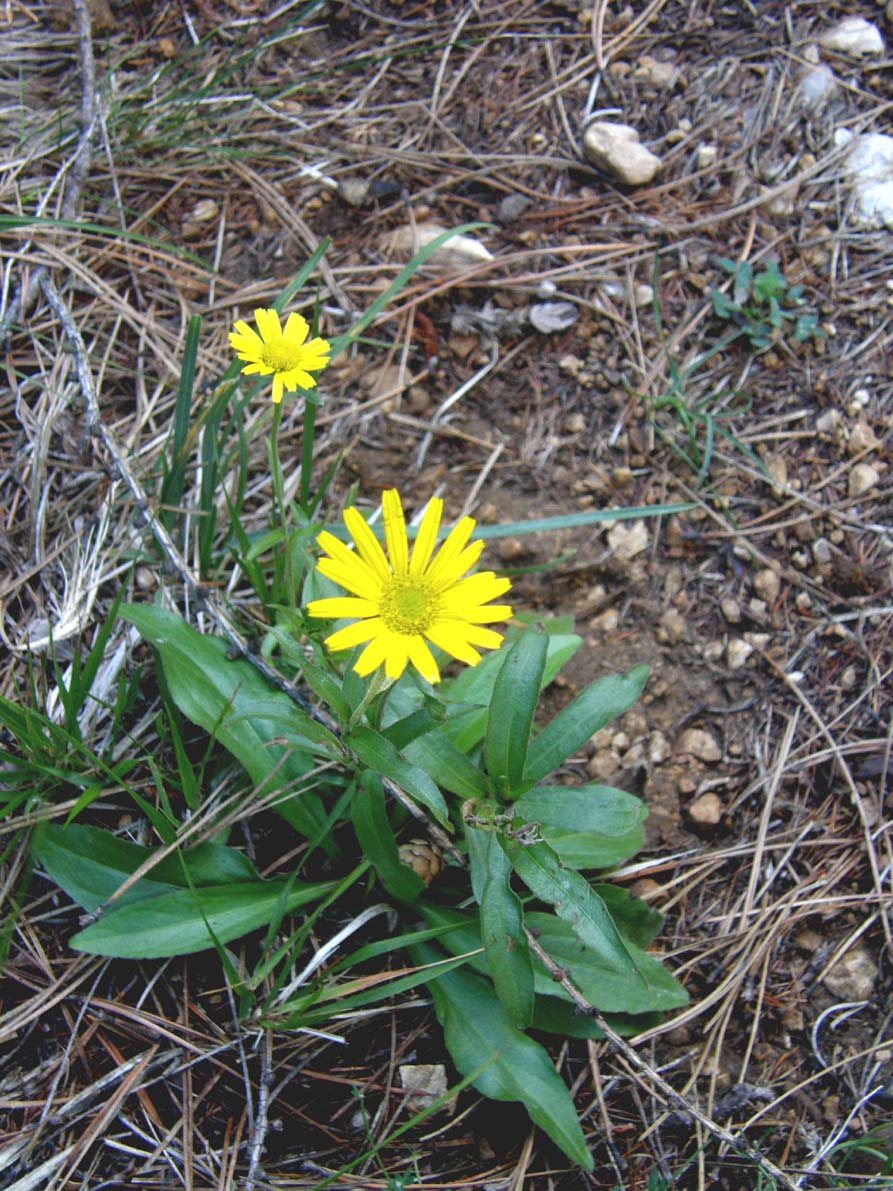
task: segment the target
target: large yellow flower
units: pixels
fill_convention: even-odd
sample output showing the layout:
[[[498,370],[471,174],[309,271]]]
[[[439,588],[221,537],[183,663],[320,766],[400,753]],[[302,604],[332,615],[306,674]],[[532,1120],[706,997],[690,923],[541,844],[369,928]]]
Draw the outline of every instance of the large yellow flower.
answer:
[[[356,545],[355,552],[329,532],[320,533],[317,541],[327,555],[320,559],[317,570],[353,595],[312,600],[306,608],[311,617],[360,619],[330,635],[325,642],[331,650],[347,650],[367,642],[353,669],[363,677],[384,663],[387,678],[398,679],[410,662],[428,682],[438,682],[441,676],[428,641],[459,660],[473,666],[482,659],[477,647],[498,649],[504,638],[484,625],[511,617],[512,607],[488,603],[510,590],[510,581],[491,572],[466,574],[478,561],[484,545],[482,539],[468,545],[476,521],[463,517],[434,555],[443,508],[440,498],[430,500],[410,558],[404,515],[398,491],[389,490],[383,493],[383,515],[387,556],[361,514],[354,507],[345,510],[344,521]]]
[[[307,341],[310,329],[306,320],[297,313],[290,313],[283,329],[278,312],[274,309],[255,309],[254,314],[259,333],[242,320],[237,321],[228,339],[239,359],[248,362],[242,370],[243,374],[273,375],[272,400],[278,404],[282,400],[284,391],[294,392],[297,387],[308,391],[316,386],[316,381],[310,372],[322,370],[329,362],[330,344],[319,336]]]

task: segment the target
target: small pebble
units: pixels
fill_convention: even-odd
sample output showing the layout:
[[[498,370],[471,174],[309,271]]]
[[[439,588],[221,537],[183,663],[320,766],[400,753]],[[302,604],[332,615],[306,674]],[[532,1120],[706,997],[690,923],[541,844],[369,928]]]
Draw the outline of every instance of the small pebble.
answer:
[[[687,623],[685,618],[676,608],[670,608],[663,613],[659,621],[659,635],[663,635],[670,643],[678,643],[685,639],[687,632]]]
[[[854,465],[850,472],[848,482],[848,493],[851,498],[857,499],[872,490],[878,483],[880,479],[880,474],[876,468],[870,464],[862,462]]]
[[[742,613],[740,605],[737,600],[731,597],[726,597],[722,599],[720,606],[722,613],[727,622],[731,624],[737,624],[741,622],[742,617]]]
[[[649,760],[654,764],[660,764],[668,760],[671,754],[671,748],[670,743],[665,735],[660,731],[656,731],[649,737],[648,748],[648,752]]]
[[[696,798],[688,807],[688,814],[692,821],[701,827],[714,827],[720,823],[724,809],[722,801],[715,792],[709,791]]]
[[[833,549],[830,543],[826,538],[822,537],[817,539],[812,546],[813,557],[816,563],[820,565],[827,565],[832,561],[833,555]]]
[[[621,766],[621,758],[614,750],[608,749],[598,753],[587,763],[587,772],[590,777],[597,780],[607,780],[616,774]]]
[[[713,735],[704,729],[690,728],[683,732],[677,744],[677,753],[685,753],[707,762],[716,762],[722,758],[722,750]]]
[[[773,605],[778,598],[781,585],[778,573],[770,568],[765,568],[756,573],[754,577],[754,589],[762,600],[769,606]]]
[[[875,450],[880,445],[877,437],[871,427],[865,420],[860,418],[851,429],[847,445],[847,449],[850,456],[855,456],[867,451]]]
[[[647,548],[649,543],[649,536],[643,519],[630,522],[617,522],[608,530],[607,540],[615,558],[619,561],[629,561]]]
[[[819,41],[823,48],[856,56],[877,55],[884,53],[884,41],[878,28],[873,24],[861,16],[847,16],[819,37]]]
[[[726,651],[726,658],[727,664],[730,670],[739,670],[744,666],[751,655],[753,651],[753,647],[745,641],[739,638],[734,638],[729,641]]]
[[[879,970],[865,947],[857,945],[848,950],[834,965],[824,978],[823,982],[834,995],[845,1001],[864,1001],[871,1000]]]

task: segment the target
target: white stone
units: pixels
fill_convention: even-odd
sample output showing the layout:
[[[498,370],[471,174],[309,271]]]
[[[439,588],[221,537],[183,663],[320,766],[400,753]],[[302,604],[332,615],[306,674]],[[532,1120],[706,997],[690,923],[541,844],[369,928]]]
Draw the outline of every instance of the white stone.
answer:
[[[474,265],[492,261],[494,257],[484,245],[472,237],[458,234],[452,236],[429,256],[425,263],[443,271],[456,271],[466,269]],[[385,248],[390,254],[406,257],[412,257],[449,229],[432,222],[425,222],[414,225],[404,225],[386,237]]]
[[[751,645],[739,638],[734,638],[728,642],[726,653],[726,661],[729,669],[734,671],[740,669],[745,665],[753,650]]]
[[[834,133],[834,142],[838,146],[850,144],[851,150],[845,162],[845,170],[850,180],[855,201],[854,219],[865,225],[875,227],[885,226],[893,231],[893,137],[879,133],[855,135],[848,129],[840,128]]]
[[[686,730],[679,739],[676,752],[688,754],[706,762],[712,762],[719,761],[722,757],[722,751],[716,740],[711,733],[703,729],[693,728]]]
[[[860,56],[880,54],[884,53],[884,43],[882,35],[875,25],[862,17],[849,15],[819,37],[819,41],[824,49]]]
[[[715,792],[709,791],[694,799],[688,808],[689,815],[693,822],[704,827],[712,827],[718,825],[721,820],[724,808],[721,800]]]
[[[847,1001],[866,1001],[871,1000],[878,969],[868,952],[860,946],[854,946],[839,959],[824,978],[824,984],[835,996]]]
[[[742,614],[740,604],[732,597],[724,597],[721,601],[720,607],[723,615],[727,622],[731,624],[737,624],[741,622]]]
[[[645,185],[652,181],[662,164],[660,158],[639,142],[639,134],[635,129],[625,124],[603,121],[598,121],[589,125],[583,135],[583,148],[585,156],[596,166],[610,173],[625,185],[634,186]]]
[[[847,445],[847,449],[850,456],[855,456],[867,451],[875,450],[880,445],[877,437],[869,424],[861,417],[851,429]]]
[[[615,558],[619,561],[629,561],[648,548],[649,538],[644,520],[636,520],[631,522],[617,522],[609,530],[607,534],[607,540]]]
[[[754,577],[754,588],[760,598],[769,606],[774,604],[780,594],[780,578],[777,572],[771,568],[760,569]]]
[[[696,153],[696,166],[698,170],[702,170],[712,167],[716,162],[718,158],[718,150],[716,146],[708,143],[701,143],[698,147]]]
[[[833,553],[833,548],[826,538],[820,537],[813,543],[812,548],[813,557],[816,563],[820,565],[827,565],[832,561]]]
[[[660,764],[667,760],[671,754],[671,750],[669,742],[664,734],[659,730],[652,733],[649,739],[648,746],[648,752],[649,760],[654,764]]]
[[[830,67],[824,64],[807,67],[801,74],[799,81],[799,95],[802,106],[808,109],[815,109],[833,97],[838,92],[838,84],[835,76]]]
[[[672,87],[678,76],[678,68],[671,62],[660,61],[649,55],[642,55],[632,72],[631,77],[636,82],[659,89],[668,89]]]
[[[837,408],[831,408],[819,415],[815,423],[816,430],[821,434],[833,434],[837,429],[842,421],[842,414]]]
[[[858,498],[864,495],[876,486],[880,479],[880,474],[876,468],[867,463],[860,463],[853,466],[849,474],[848,487],[848,493],[851,498]]]

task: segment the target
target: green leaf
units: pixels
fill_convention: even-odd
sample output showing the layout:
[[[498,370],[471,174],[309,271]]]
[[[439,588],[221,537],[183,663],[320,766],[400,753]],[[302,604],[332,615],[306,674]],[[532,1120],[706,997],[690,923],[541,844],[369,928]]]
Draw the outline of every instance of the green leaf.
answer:
[[[648,906],[644,901],[632,895],[625,889],[617,885],[594,883],[592,887],[605,903],[611,916],[625,940],[643,949],[647,949],[663,926],[664,915]]]
[[[599,957],[605,970],[613,976],[610,989],[605,991],[597,1003],[599,1008],[621,1011],[629,1008],[627,997],[637,988],[647,992],[647,984],[637,969],[636,960],[618,931],[603,901],[580,874],[563,866],[554,851],[545,842],[524,846],[513,839],[501,838],[500,842],[516,871],[534,895],[552,905],[557,913],[572,929],[581,942]]]
[[[688,995],[682,985],[653,957],[631,943],[625,945],[635,965],[635,976],[631,978],[614,964],[604,960],[600,954],[583,945],[571,925],[547,913],[527,912],[525,918],[528,927],[536,937],[538,942],[560,968],[566,971],[584,998],[602,1011],[639,1014],[678,1008],[688,1003]],[[568,995],[534,956],[536,994],[551,995],[568,999]]]
[[[404,750],[407,745],[422,738],[442,723],[442,718],[435,719],[428,707],[419,707],[407,715],[391,723],[386,727],[382,728],[382,735],[399,750]]]
[[[503,650],[487,654],[477,666],[466,668],[456,679],[444,685],[443,697],[449,703],[479,705],[479,711],[467,710],[459,720],[448,724],[447,731],[456,746],[464,753],[469,753],[483,738],[487,728],[488,710],[491,704],[494,686],[502,664],[503,652],[515,638],[510,632]],[[583,642],[576,634],[550,633],[548,623],[546,627],[548,642],[547,660],[542,682],[543,687],[549,684],[561,668],[574,654]]]
[[[527,821],[539,824],[544,838],[557,853],[562,863],[574,868],[607,868],[621,863],[638,852],[644,844],[644,822],[649,812],[640,799],[626,792],[605,786],[590,785],[576,788],[539,786],[527,792],[515,802],[513,809]]]
[[[493,690],[484,745],[486,763],[492,789],[505,800],[521,783],[531,730],[544,672],[547,652],[547,637],[536,630],[525,630],[506,650]]]
[[[385,799],[380,777],[367,769],[363,774],[352,802],[353,825],[362,851],[371,862],[384,886],[391,895],[403,901],[414,902],[426,886],[411,868],[401,862],[396,839],[387,816]]]
[[[602,1039],[605,1035],[592,1018],[578,1011],[572,1002],[551,995],[536,995],[532,1028],[567,1038]],[[618,1033],[624,1036],[633,1036],[660,1024],[663,1015],[657,1013],[635,1014],[605,1014],[605,1020]]]
[[[363,763],[383,776],[390,778],[434,815],[444,825],[449,826],[448,808],[439,788],[424,770],[406,760],[392,744],[379,733],[363,725],[357,725],[344,739],[344,743]]]
[[[157,607],[129,605],[121,612],[158,651],[171,697],[184,716],[214,736],[243,766],[255,784],[265,792],[288,787],[297,788],[296,794],[276,804],[276,811],[304,836],[314,838],[324,830],[325,817],[319,796],[299,786],[314,763],[310,748],[320,742],[319,728],[285,693],[271,690],[265,679],[244,659],[230,660],[225,642],[196,632],[177,615]],[[323,838],[322,844],[330,853],[333,845]]]
[[[156,958],[188,954],[209,949],[217,943],[225,943],[266,925],[282,909],[280,902],[289,883],[280,880],[250,882],[170,891],[156,896],[114,905],[95,923],[75,935],[69,942],[74,949],[115,958]],[[291,881],[285,901],[285,912],[290,913],[323,896],[332,888],[332,883],[304,884]]]
[[[52,880],[83,908],[92,912],[107,901],[129,876],[160,850],[141,846],[117,837],[102,829],[78,825],[64,827],[47,823],[36,830],[33,853]],[[230,883],[234,885],[258,880],[257,870],[248,858],[236,850],[217,843],[206,843],[165,857],[123,895],[121,901],[133,902],[168,892],[172,888],[189,888],[183,868],[188,865],[189,875],[196,886]]]
[[[612,675],[594,683],[558,714],[531,742],[524,774],[525,781],[535,784],[557,769],[598,731],[613,719],[627,711],[638,700],[650,672],[646,666],[637,666],[626,675]]]
[[[531,1024],[534,1002],[534,985],[533,968],[524,928],[521,902],[510,886],[512,868],[494,833],[469,830],[467,834],[485,836],[481,847],[471,849],[472,862],[483,869],[477,883],[483,885],[480,906],[480,929],[488,967],[495,989],[511,1022],[522,1030]]]
[[[408,744],[403,751],[406,758],[415,763],[445,789],[464,798],[471,798],[485,795],[486,785],[484,775],[468,757],[458,749],[444,730],[439,728]]]
[[[471,1078],[475,1087],[492,1100],[522,1102],[534,1122],[542,1128],[569,1158],[588,1170],[593,1170],[593,1162],[585,1141],[574,1102],[544,1048],[516,1028],[508,1018],[501,1003],[484,980],[466,971],[452,971],[428,981],[438,1018],[444,1030],[445,1042],[460,1074]],[[428,946],[412,948],[413,957],[420,963],[432,962],[437,956]]]

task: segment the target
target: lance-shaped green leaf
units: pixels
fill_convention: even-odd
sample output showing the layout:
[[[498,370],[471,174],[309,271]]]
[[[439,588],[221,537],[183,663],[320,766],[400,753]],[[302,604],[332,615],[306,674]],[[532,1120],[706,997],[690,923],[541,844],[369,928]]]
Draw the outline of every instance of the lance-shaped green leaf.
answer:
[[[494,793],[505,800],[521,785],[534,716],[540,691],[547,653],[547,636],[535,630],[526,630],[507,649],[493,689],[484,746],[487,769]]]
[[[73,824],[65,827],[54,824],[43,824],[35,832],[33,853],[52,880],[85,910],[93,911],[106,902],[134,872],[161,850],[145,847],[115,836],[103,829]],[[252,862],[242,853],[225,845],[210,842],[163,857],[120,900],[136,901],[170,891],[171,887],[189,888],[184,868],[188,869],[189,878],[196,886],[257,881],[259,876]]]
[[[416,764],[436,780],[440,786],[464,798],[474,798],[486,793],[486,783],[483,773],[467,756],[458,749],[444,730],[438,728],[407,744],[403,751],[406,758]]]
[[[385,799],[380,777],[370,769],[363,773],[351,805],[354,828],[362,851],[372,863],[382,883],[391,895],[403,901],[414,902],[425,887],[425,883],[411,868],[401,862],[397,842],[388,819]]]
[[[196,632],[175,614],[154,606],[128,606],[121,612],[158,651],[169,693],[184,716],[211,734],[241,763],[255,784],[265,792],[298,786],[314,764],[311,749],[336,757],[342,756],[337,740],[307,715],[285,693],[271,689],[265,679],[245,659],[229,659],[224,641]],[[276,803],[276,811],[303,835],[313,838],[324,832],[325,816],[319,797],[311,791],[303,790]],[[321,846],[332,849],[325,838]]]
[[[606,786],[592,785],[574,788],[538,786],[526,792],[514,804],[513,809],[527,821],[540,824],[544,838],[556,852],[563,863],[574,868],[605,868],[618,865],[640,850],[644,842],[643,824],[648,812],[643,802],[632,794]]]
[[[567,973],[584,998],[598,1009],[631,1014],[641,1014],[678,1008],[688,1003],[688,996],[684,988],[656,958],[627,941],[626,947],[635,965],[636,978],[632,978],[604,959],[600,953],[582,944],[573,927],[551,914],[528,911],[524,919],[539,943],[561,970]],[[566,998],[568,994],[551,977],[545,967],[534,955],[536,993]]]
[[[593,1170],[593,1165],[570,1093],[556,1071],[545,1049],[514,1026],[509,1019],[501,1002],[486,981],[466,971],[450,971],[431,980],[429,985],[438,1018],[443,1028],[446,1045],[460,1073],[471,1078],[474,1086],[490,1099],[523,1103],[533,1121],[546,1132],[568,1157],[587,1170]],[[430,963],[440,957],[426,945],[410,949],[417,963]]]
[[[469,848],[474,887],[481,889],[480,904],[480,928],[489,972],[498,995],[512,1023],[522,1029],[530,1025],[533,1013],[534,997],[533,967],[524,928],[521,902],[510,886],[512,868],[494,833],[477,831],[469,827],[466,835],[475,842]]]
[[[626,675],[613,675],[594,683],[558,714],[530,743],[524,777],[529,784],[535,784],[557,769],[576,752],[598,731],[613,719],[627,711],[637,700],[650,673],[646,666],[637,666]]]
[[[613,980],[600,996],[598,1007],[618,1011],[628,1010],[627,990],[647,990],[647,983],[639,972],[636,959],[620,934],[603,901],[579,873],[562,865],[556,853],[545,842],[526,846],[513,839],[500,837],[500,841],[515,870],[534,895],[553,906],[558,916],[566,922],[584,946],[590,948],[600,959],[605,970],[613,975]]]
[[[115,958],[157,958],[198,952],[229,941],[268,924],[275,914],[290,913],[323,896],[334,887],[334,883],[305,884],[280,880],[253,882],[173,890],[160,895],[114,905],[96,922],[76,934],[69,942],[74,949]]]
[[[436,783],[423,769],[405,759],[390,741],[376,731],[363,725],[357,725],[344,739],[344,744],[368,767],[397,783],[402,789],[426,808],[444,825],[449,825],[448,807]]]
[[[487,728],[488,708],[492,701],[493,689],[503,661],[504,651],[515,640],[511,630],[502,651],[488,653],[475,667],[467,667],[454,679],[444,683],[443,697],[448,704],[468,705],[455,721],[451,718],[446,731],[461,752],[468,753],[483,739]],[[567,661],[577,652],[583,640],[576,634],[548,632],[547,661],[541,686],[548,685]]]

